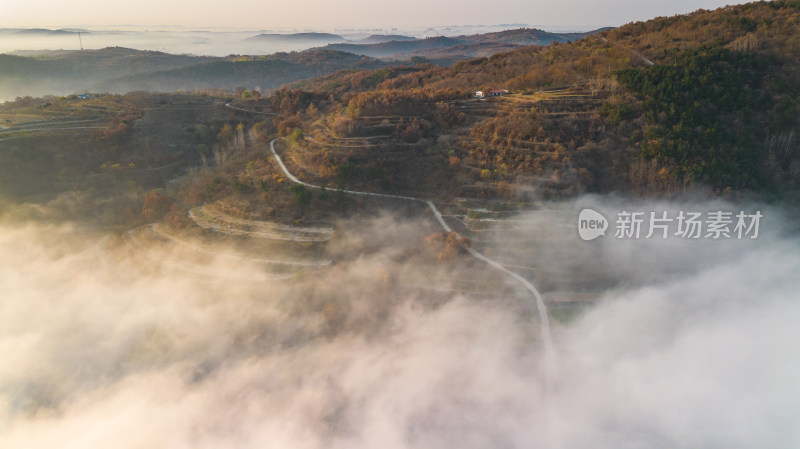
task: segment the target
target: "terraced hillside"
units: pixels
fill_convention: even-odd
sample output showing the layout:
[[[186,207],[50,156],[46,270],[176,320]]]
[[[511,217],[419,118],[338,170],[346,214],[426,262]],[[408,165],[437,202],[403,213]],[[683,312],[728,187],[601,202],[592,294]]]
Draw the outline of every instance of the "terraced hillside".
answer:
[[[534,281],[549,302],[580,303],[619,278],[606,267],[588,267],[569,220],[575,214],[551,201],[572,198],[584,192],[621,192],[655,196],[706,188],[714,195],[774,194],[789,202],[796,193],[797,160],[793,136],[799,121],[792,104],[799,92],[793,41],[763,28],[768,15],[780,29],[800,15],[794,4],[777,2],[693,13],[685,19],[628,25],[620,30],[546,48],[528,47],[439,69],[428,64],[338,73],[278,90],[270,97],[135,94],[81,100],[74,98],[25,99],[3,106],[0,150],[4,195],[37,204],[25,213],[57,212],[55,216],[96,216],[105,225],[125,230],[111,242],[110,263],[115,261],[114,251],[138,251],[169,262],[169,268],[208,277],[236,277],[236,260],[256,260],[257,272],[241,275],[251,279],[292,279],[315,273],[336,273],[338,263],[358,263],[359,256],[388,246],[368,228],[376,220],[391,229],[410,219],[416,226],[391,257],[423,267],[431,276],[428,284],[402,273],[390,278],[412,291],[471,291],[482,297],[521,297],[525,295],[501,271],[492,274],[473,252],[484,254],[518,276]],[[707,34],[720,37],[714,47],[692,47],[689,41],[646,47],[643,35],[682,30],[696,23],[697,42],[708,43]],[[79,157],[64,159],[54,150],[63,143]],[[476,99],[474,92],[507,89],[502,95]],[[566,266],[552,267],[550,254]]]
[[[710,190],[718,194],[751,192],[770,197],[796,197],[798,166],[795,135],[800,127],[800,113],[797,108],[800,74],[796,26],[800,12],[795,2],[778,1],[740,5],[628,25],[571,42],[543,48],[530,47],[461,62],[445,69],[422,64],[410,69],[334,75],[296,85],[296,89],[278,93],[276,97],[305,98],[301,108],[281,104],[292,118],[277,121],[277,130],[286,134],[299,127],[312,136],[328,128],[335,137],[369,137],[391,134],[393,142],[417,142],[442,156],[439,166],[462,165],[466,170],[442,171],[439,177],[470,175],[476,185],[491,184],[498,193],[502,182],[551,196],[573,195],[585,191],[633,190],[641,194],[668,194],[683,190]],[[508,89],[512,95],[479,102],[466,101],[474,91]],[[302,110],[312,104],[319,113],[311,115]],[[408,180],[393,187],[408,190]]]
[[[20,99],[0,106],[0,202],[11,204],[36,204],[36,208],[26,208],[25,214],[43,214],[49,218],[95,221],[98,226],[114,224],[127,228],[166,215],[174,201],[163,193],[180,182],[182,177],[201,166],[215,163],[213,148],[220,132],[242,123],[253,124],[254,120],[236,119],[234,111],[224,106],[230,98],[195,95],[166,95],[138,93],[122,96],[103,95],[83,100],[75,96]]]
[[[304,139],[295,139],[290,146],[287,157],[308,177],[329,186],[358,186],[389,192],[445,192],[449,195],[473,197],[513,197],[514,185],[529,187],[552,199],[613,185],[604,179],[608,172],[621,170],[613,161],[598,160],[587,145],[597,142],[618,140],[617,131],[610,129],[604,110],[615,93],[610,90],[593,89],[588,83],[567,88],[537,91],[529,94],[514,94],[484,99],[455,99],[438,102],[431,115],[376,115],[361,113],[313,121],[304,128]]]

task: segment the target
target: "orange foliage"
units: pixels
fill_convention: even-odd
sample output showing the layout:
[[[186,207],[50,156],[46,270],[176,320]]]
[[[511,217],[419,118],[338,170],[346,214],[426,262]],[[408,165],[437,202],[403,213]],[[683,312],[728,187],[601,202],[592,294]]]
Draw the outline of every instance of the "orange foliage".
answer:
[[[466,238],[461,236],[452,231],[448,232],[434,233],[426,238],[426,243],[429,249],[436,253],[437,261],[442,262],[452,261],[467,254],[467,249],[471,247],[471,242]]]

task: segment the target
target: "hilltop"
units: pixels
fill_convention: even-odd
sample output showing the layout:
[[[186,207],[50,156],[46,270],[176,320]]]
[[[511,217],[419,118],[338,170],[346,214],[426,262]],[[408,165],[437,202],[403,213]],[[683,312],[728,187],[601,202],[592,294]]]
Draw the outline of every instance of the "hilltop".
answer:
[[[343,70],[380,68],[387,65],[373,59],[345,53],[325,50],[285,53],[262,56],[201,57],[189,55],[176,55],[153,51],[142,51],[117,47],[110,47],[98,50],[70,51],[28,51],[17,54],[0,54],[0,97],[9,98],[47,94],[62,95],[86,91],[116,93],[125,93],[138,90],[160,92],[173,92],[177,90],[197,90],[211,88],[232,90],[237,87],[273,89],[293,81],[321,76]]]
[[[299,83],[273,97],[284,116],[292,116],[291,126],[285,119],[275,119],[277,131],[285,133],[297,127],[315,140],[299,142],[292,150],[293,157],[313,166],[317,152],[327,154],[322,160],[337,160],[327,172],[319,166],[312,171],[328,173],[328,183],[375,185],[386,191],[446,191],[460,196],[511,197],[531,192],[559,198],[585,192],[632,191],[647,195],[668,194],[686,190],[707,189],[718,194],[757,194],[772,197],[796,197],[800,164],[796,136],[800,114],[800,31],[796,26],[800,13],[798,2],[755,3],[630,24],[573,41],[545,47],[529,46],[443,67],[422,64],[409,68],[388,68],[371,72],[341,73]],[[508,89],[510,95],[482,100],[469,99],[475,90]],[[349,159],[359,175],[342,178],[341,171]],[[301,99],[295,108],[276,101],[286,97]],[[303,111],[312,104],[318,113],[312,116]],[[353,144],[347,152],[338,149]]]
[[[417,39],[415,37],[400,35],[372,35],[360,40],[359,43],[364,44],[371,44],[387,42],[398,41],[412,41]]]
[[[303,51],[262,56],[234,55],[215,57],[170,54],[156,51],[142,51],[119,47],[109,47],[97,50],[56,50],[18,51],[8,54],[0,54],[0,99],[50,94],[62,95],[88,91],[105,91],[111,93],[124,93],[137,90],[164,92],[213,88],[232,89],[236,87],[273,89],[294,81],[322,76],[344,70],[377,69],[388,65],[373,58],[410,60],[413,64],[427,59],[444,66],[462,60],[509,50],[522,45],[537,44],[544,45],[576,38],[573,34],[556,35],[538,30],[521,29],[502,32],[449,38],[442,37],[423,39],[396,35],[374,35],[357,42],[346,42],[342,36],[326,33],[263,34],[251,37],[248,41],[264,42],[265,46],[306,48],[324,46]],[[81,30],[3,29],[0,33],[76,33]]]
[[[123,78],[133,83],[162,82],[176,89],[188,80],[218,87],[239,79],[251,84],[269,79],[322,76],[293,82],[262,99],[241,89],[236,96],[214,92],[169,96],[141,93],[80,101],[73,99],[22,100],[4,107],[11,125],[33,115],[52,117],[53,109],[80,110],[103,128],[82,140],[92,183],[98,182],[109,166],[145,168],[203,166],[165,194],[176,209],[160,213],[179,222],[189,208],[205,203],[236,207],[250,214],[284,220],[312,220],[358,210],[360,202],[341,198],[330,190],[338,188],[430,198],[449,204],[472,200],[513,205],[544,198],[568,198],[585,193],[619,192],[656,198],[688,192],[709,196],[758,197],[796,203],[800,189],[800,154],[796,136],[800,126],[800,32],[795,25],[800,18],[800,3],[773,2],[749,4],[630,24],[573,41],[545,46],[525,46],[443,67],[423,62],[403,66],[331,50],[283,54],[266,57],[228,57],[194,66]],[[23,150],[29,131],[19,124],[12,151],[4,152],[4,178],[34,181],[45,165],[50,175],[35,185],[49,186],[59,170],[58,153],[48,150],[45,160]],[[325,191],[293,191],[271,158],[268,142],[278,136],[277,148],[292,173],[312,184],[328,187]],[[501,95],[478,100],[474,92],[498,91]],[[73,168],[64,179],[75,179],[82,168]],[[156,135],[171,132],[168,143]]]
[[[0,34],[15,35],[44,35],[51,36],[53,35],[76,34],[80,33],[85,34],[90,34],[89,31],[81,29],[57,29],[35,28],[0,28]]]
[[[30,95],[39,96],[45,94],[64,94],[77,92],[88,89],[95,83],[107,79],[128,75],[184,67],[215,60],[219,58],[176,55],[154,51],[143,51],[117,47],[110,47],[98,50],[70,50],[27,52],[16,54],[0,54],[0,97],[12,98]]]
[[[343,70],[369,70],[386,66],[386,64],[377,60],[348,53],[326,50],[310,50],[302,52],[281,53],[265,56],[234,56],[178,68],[131,75],[108,80],[96,84],[95,89],[100,91],[125,92],[138,90],[168,92],[178,90],[193,90],[214,88],[221,89],[233,89],[239,86],[260,90],[275,89],[285,84],[302,79],[317,77]]]
[[[339,35],[327,33],[306,32],[308,33],[294,33],[290,34],[268,33],[263,33],[246,39],[250,40],[268,42],[294,42],[315,44],[346,41],[346,39]]]
[[[602,30],[598,30],[584,33],[552,33],[537,29],[522,28],[490,33],[449,37],[439,36],[422,39],[407,38],[403,39],[390,39],[369,43],[344,43],[330,44],[325,48],[378,58],[407,59],[413,56],[428,57],[434,59],[442,59],[449,58],[450,60],[467,59],[476,55],[476,51],[484,53],[488,56],[499,51],[505,51],[518,46],[538,45],[542,46],[579,39]]]

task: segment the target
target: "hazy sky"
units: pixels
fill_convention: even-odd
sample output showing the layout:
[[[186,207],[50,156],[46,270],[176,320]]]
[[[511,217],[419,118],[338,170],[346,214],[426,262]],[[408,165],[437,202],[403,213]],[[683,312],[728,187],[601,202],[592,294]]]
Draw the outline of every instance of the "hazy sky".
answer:
[[[453,0],[404,0],[386,1],[364,0],[294,0],[290,1],[250,0],[238,0],[223,2],[216,0],[138,0],[134,2],[114,2],[106,0],[3,0],[0,4],[0,27],[109,26],[128,24],[151,26],[162,25],[264,29],[413,28],[442,25],[525,23],[533,25],[583,28],[597,26],[616,26],[635,20],[643,20],[658,16],[689,12],[700,8],[711,9],[731,3],[741,3],[728,0],[676,0],[668,2],[661,0],[560,0],[496,0],[492,2]]]

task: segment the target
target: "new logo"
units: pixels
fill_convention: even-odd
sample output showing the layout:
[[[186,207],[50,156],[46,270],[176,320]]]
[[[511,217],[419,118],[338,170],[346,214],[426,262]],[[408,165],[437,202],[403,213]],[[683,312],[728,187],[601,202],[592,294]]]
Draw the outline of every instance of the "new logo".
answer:
[[[582,210],[579,215],[578,222],[578,230],[581,238],[586,241],[594,240],[600,236],[604,236],[609,226],[609,222],[603,215],[596,211],[588,208]]]

